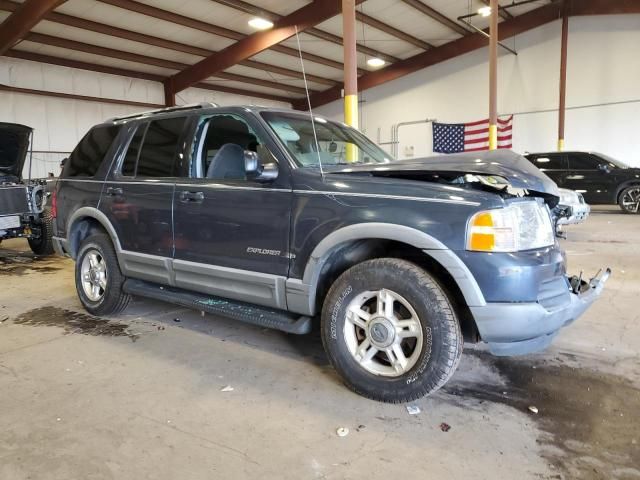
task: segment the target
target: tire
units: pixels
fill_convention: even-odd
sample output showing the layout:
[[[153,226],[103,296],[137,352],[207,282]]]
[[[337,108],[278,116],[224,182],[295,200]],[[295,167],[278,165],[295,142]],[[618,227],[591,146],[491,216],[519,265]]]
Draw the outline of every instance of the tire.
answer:
[[[632,185],[624,189],[621,193],[620,192],[618,203],[623,212],[630,214],[640,214],[640,185]]]
[[[43,210],[39,225],[41,230],[41,234],[39,238],[29,238],[28,241],[30,247],[33,253],[37,255],[52,255],[54,252],[52,236],[53,232],[53,220],[49,210]]]
[[[455,371],[461,358],[463,343],[461,330],[452,305],[443,290],[429,274],[417,265],[401,259],[383,258],[361,262],[345,272],[334,282],[324,301],[321,320],[321,333],[324,347],[330,361],[347,386],[355,392],[370,399],[390,403],[408,402],[435,392],[447,382]],[[358,311],[370,316],[364,323],[358,315],[349,314],[349,318],[356,318],[367,327],[353,325],[346,315],[363,302],[365,306]],[[403,343],[399,346],[407,363],[403,366],[394,344],[389,352],[382,350],[391,337]],[[357,359],[353,352],[364,346],[367,340],[370,346],[363,355],[367,357],[373,352],[372,347],[381,347],[370,360]],[[377,316],[379,309],[385,309],[390,298],[392,315]],[[410,330],[399,329],[398,319],[411,325]],[[410,338],[398,340],[399,330]],[[366,300],[374,291],[376,296]]]
[[[86,310],[95,316],[118,314],[128,305],[131,296],[127,294],[122,289],[126,277],[122,275],[111,240],[105,233],[98,233],[90,236],[82,242],[76,259],[75,274],[76,289],[80,300]],[[85,265],[93,270],[93,274],[84,272]],[[82,277],[88,275],[85,282]],[[96,292],[95,287],[97,287],[97,294],[92,296]]]

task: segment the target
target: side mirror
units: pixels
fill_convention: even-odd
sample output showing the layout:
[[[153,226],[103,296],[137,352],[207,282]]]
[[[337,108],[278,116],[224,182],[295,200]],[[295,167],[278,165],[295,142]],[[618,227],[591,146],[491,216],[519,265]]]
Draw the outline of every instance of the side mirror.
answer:
[[[62,159],[60,163],[60,168],[63,168],[67,161],[68,161],[68,157],[66,157]]]
[[[599,164],[597,169],[605,173],[610,173],[610,168],[608,164]]]
[[[247,177],[252,180],[260,182],[267,182],[274,181],[278,175],[278,168],[277,163],[274,162],[266,164],[262,164],[259,156],[256,152],[245,150],[244,155],[245,172]]]

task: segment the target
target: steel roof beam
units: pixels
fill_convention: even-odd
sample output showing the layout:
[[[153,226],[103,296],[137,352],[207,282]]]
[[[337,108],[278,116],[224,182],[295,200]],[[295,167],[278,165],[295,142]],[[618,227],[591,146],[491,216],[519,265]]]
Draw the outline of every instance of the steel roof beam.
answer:
[[[0,25],[0,55],[5,53],[23,39],[28,32],[37,24],[50,12],[67,0],[26,0],[8,17]]]
[[[129,78],[135,78],[162,83],[166,77],[154,74],[113,67],[57,57],[30,52],[17,50],[11,50],[3,56],[37,62],[102,73],[121,76]],[[192,86],[195,88],[205,89],[219,92],[236,94],[250,97],[268,99],[288,103],[292,102],[289,98],[272,94],[241,89],[239,88],[216,85],[201,82]]]
[[[56,12],[50,12],[44,19],[48,21],[128,40],[144,44],[204,57],[211,55],[213,51],[195,46],[185,44],[105,24],[78,17]],[[241,65],[260,70],[300,79],[302,78],[302,72],[252,60],[245,60]],[[307,75],[307,79],[313,82],[331,86],[338,85],[337,81],[313,75]],[[10,0],[0,0],[0,10],[13,11],[17,10],[21,4]]]

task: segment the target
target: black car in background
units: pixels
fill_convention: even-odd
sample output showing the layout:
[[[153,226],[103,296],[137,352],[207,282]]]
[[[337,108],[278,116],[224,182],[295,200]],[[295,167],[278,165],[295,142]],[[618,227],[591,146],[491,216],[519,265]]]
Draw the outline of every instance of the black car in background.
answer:
[[[640,168],[632,168],[622,162],[600,153],[572,151],[564,152],[529,153],[524,156],[543,172],[554,180],[560,188],[573,190],[582,194],[588,204],[617,204],[627,213],[640,214]]]

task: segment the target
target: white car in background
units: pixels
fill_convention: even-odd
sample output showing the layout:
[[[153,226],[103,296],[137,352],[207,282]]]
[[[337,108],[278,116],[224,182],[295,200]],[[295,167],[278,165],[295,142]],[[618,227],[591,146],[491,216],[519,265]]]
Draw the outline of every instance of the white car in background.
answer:
[[[582,194],[572,190],[559,188],[560,198],[559,205],[563,207],[571,207],[571,211],[569,216],[559,218],[556,225],[563,225],[578,224],[584,222],[588,217],[590,213],[590,206],[585,201]]]

